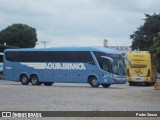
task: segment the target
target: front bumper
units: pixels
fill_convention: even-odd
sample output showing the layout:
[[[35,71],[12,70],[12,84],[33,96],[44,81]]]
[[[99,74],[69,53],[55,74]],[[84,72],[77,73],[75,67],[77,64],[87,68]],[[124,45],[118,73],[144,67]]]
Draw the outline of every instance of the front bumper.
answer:
[[[112,83],[113,84],[126,84],[127,78],[125,77],[114,77]]]

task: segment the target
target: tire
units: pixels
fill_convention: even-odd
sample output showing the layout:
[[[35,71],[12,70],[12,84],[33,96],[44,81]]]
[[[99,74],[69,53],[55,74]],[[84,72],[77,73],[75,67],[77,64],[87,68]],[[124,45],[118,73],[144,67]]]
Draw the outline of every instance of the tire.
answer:
[[[153,82],[149,82],[151,83],[146,83],[146,86],[152,86],[156,83]]]
[[[39,79],[37,75],[33,75],[30,77],[30,81],[32,85],[41,85],[43,83],[39,82]]]
[[[0,72],[0,79],[3,79],[3,72]]]
[[[134,83],[133,82],[129,82],[129,86],[134,86]]]
[[[23,85],[28,85],[29,83],[29,79],[27,75],[24,74],[20,76],[20,81],[22,84]]]
[[[104,88],[108,88],[111,84],[101,84]]]
[[[156,82],[152,82],[152,86],[154,86]]]
[[[52,86],[53,82],[44,82],[43,84],[46,86]]]
[[[89,85],[90,83],[91,87],[99,87],[100,83],[99,85],[98,81],[96,77],[91,77],[89,80]]]

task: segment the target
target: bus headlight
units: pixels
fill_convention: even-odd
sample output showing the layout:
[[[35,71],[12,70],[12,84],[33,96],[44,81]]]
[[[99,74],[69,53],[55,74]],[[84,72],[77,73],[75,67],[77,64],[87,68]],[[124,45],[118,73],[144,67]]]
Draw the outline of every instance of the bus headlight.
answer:
[[[104,75],[103,78],[105,83],[106,82],[107,84],[108,80],[108,77]]]

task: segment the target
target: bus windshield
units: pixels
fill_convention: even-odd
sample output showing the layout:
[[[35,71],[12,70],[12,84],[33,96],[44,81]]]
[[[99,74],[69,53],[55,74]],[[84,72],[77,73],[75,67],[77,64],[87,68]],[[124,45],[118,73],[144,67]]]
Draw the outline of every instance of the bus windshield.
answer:
[[[112,65],[112,70],[113,74],[120,75],[125,75],[125,63],[123,58],[122,55],[112,54],[107,55],[110,57],[114,60],[114,61]]]
[[[125,75],[126,74],[125,71],[125,64],[123,56],[120,54],[112,54],[101,52],[94,51],[94,54],[96,57],[100,67],[104,70],[105,69],[101,67],[102,66],[101,63],[103,63],[103,58],[108,57],[112,58],[113,59],[112,68],[111,69],[113,70],[111,70],[113,74],[120,75]]]

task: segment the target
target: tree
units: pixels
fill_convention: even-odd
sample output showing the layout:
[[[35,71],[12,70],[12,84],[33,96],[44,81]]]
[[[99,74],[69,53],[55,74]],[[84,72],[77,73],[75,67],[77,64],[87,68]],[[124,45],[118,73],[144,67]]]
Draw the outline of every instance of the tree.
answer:
[[[157,57],[160,61],[160,32],[159,32],[156,37],[153,38],[153,43],[150,49],[151,52],[156,54]]]
[[[146,51],[150,50],[153,43],[153,38],[158,34],[156,33],[160,32],[160,14],[156,15],[156,14],[151,15],[147,14],[145,14],[146,18],[143,20],[145,21],[143,25],[138,28],[138,30],[137,30],[131,35],[130,36],[131,39],[133,39],[131,47],[133,51],[135,49],[144,50],[148,50]]]
[[[3,37],[2,33],[3,34],[0,30],[0,44],[4,44],[5,43]]]
[[[160,32],[159,32],[156,37],[153,38],[153,43],[150,49],[151,53],[154,53],[156,55],[157,59],[158,62],[157,67],[158,72],[160,72]]]
[[[35,47],[37,40],[37,38],[36,29],[24,24],[14,24],[11,26],[9,26],[5,29],[0,32],[0,43],[2,44],[6,43],[7,45],[12,46],[24,48],[31,48]]]
[[[133,32],[135,33],[129,36],[133,39],[132,43],[132,47],[131,45],[133,51],[134,49],[138,50],[143,50],[147,49],[147,45],[143,43],[146,43],[147,38],[146,37],[144,34],[145,34],[143,27],[144,26],[140,26],[137,31]]]

